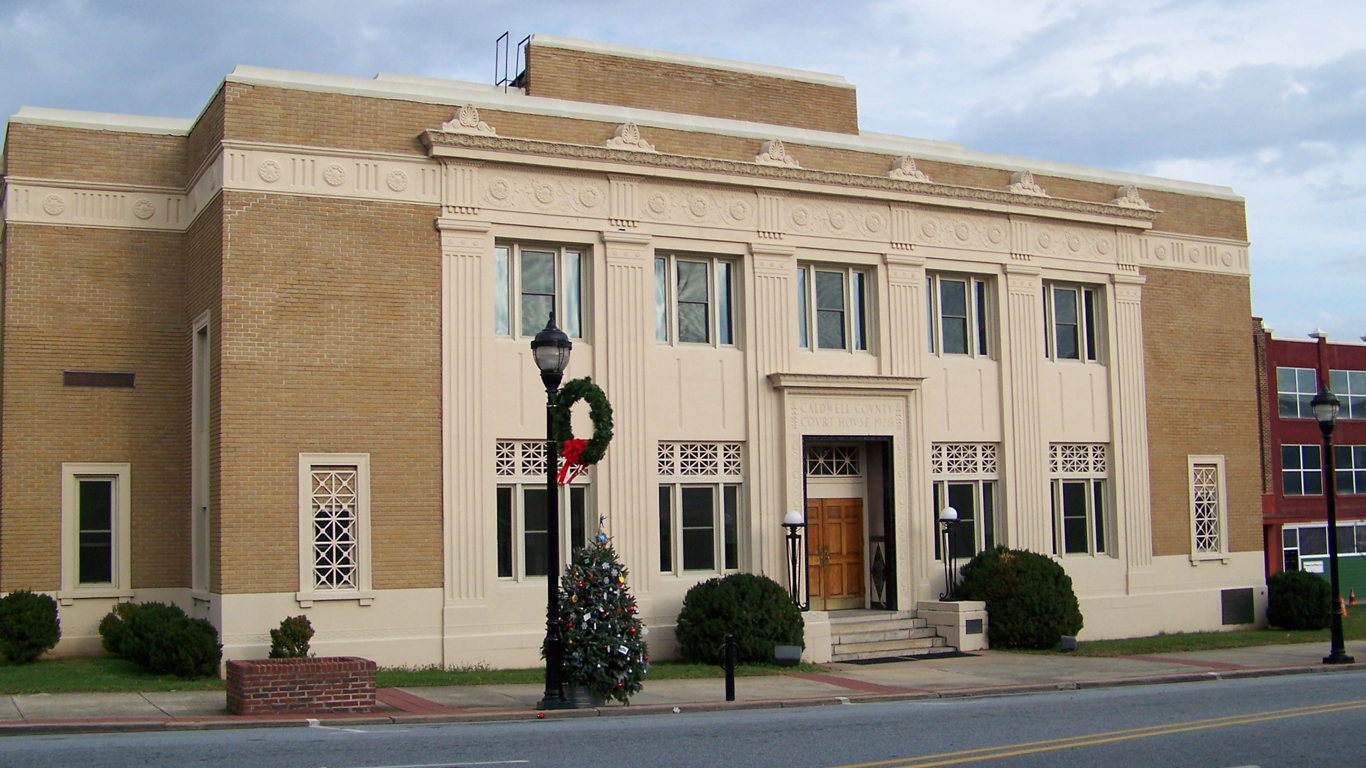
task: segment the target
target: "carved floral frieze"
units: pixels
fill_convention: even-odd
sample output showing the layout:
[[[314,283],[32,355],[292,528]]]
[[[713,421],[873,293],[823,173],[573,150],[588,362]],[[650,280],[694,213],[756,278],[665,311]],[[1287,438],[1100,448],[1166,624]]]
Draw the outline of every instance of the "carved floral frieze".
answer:
[[[1009,248],[1009,222],[1003,218],[956,213],[943,213],[931,210],[917,209],[911,212],[910,230],[911,242],[920,245],[997,252],[1006,252]]]
[[[784,200],[784,222],[786,231],[790,233],[826,237],[886,241],[889,236],[889,208],[883,205],[836,202],[820,198],[795,197]]]
[[[1250,274],[1248,247],[1218,241],[1189,238],[1179,238],[1157,233],[1146,233],[1139,238],[1138,259],[1141,266],[1174,268],[1198,271],[1245,274]]]
[[[1068,259],[1115,262],[1116,258],[1116,244],[1113,230],[1074,226],[1056,226],[1036,223],[1029,228],[1029,253],[1041,256],[1051,256]]]
[[[667,223],[702,225],[726,228],[755,229],[757,225],[756,197],[753,193],[688,185],[641,184],[640,212],[644,220]]]
[[[607,178],[524,172],[507,169],[487,171],[481,174],[482,183],[478,199],[481,207],[506,210],[519,210],[572,216],[583,215],[607,217],[609,186]]]

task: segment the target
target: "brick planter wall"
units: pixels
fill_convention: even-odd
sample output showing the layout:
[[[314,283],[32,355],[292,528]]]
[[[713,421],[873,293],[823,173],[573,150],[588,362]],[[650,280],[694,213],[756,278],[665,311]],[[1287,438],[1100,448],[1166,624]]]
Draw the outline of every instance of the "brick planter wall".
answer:
[[[249,715],[292,712],[301,713],[372,713],[375,705],[375,662],[357,657],[325,657],[280,659],[234,660],[227,663],[227,701],[229,712],[239,715]]]

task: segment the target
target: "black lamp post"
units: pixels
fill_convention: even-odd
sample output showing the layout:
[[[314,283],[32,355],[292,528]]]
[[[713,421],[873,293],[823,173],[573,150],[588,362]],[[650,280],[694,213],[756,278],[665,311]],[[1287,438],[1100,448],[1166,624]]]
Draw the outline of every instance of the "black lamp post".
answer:
[[[572,344],[566,334],[556,327],[552,310],[546,327],[536,335],[530,345],[547,393],[546,509],[547,513],[547,614],[545,646],[546,666],[546,681],[544,695],[537,707],[542,710],[568,708],[573,705],[565,699],[562,680],[563,654],[559,609],[560,557],[559,504],[556,474],[559,456],[558,446],[553,437],[553,409],[554,397],[560,386],[570,355]]]
[[[953,506],[946,506],[940,511],[938,520],[943,527],[943,558],[945,569],[945,591],[940,596],[941,601],[950,601],[954,599],[955,580],[954,576],[952,539],[951,532],[958,520],[958,512]]]
[[[1327,506],[1331,594],[1331,643],[1330,654],[1322,660],[1326,664],[1345,664],[1354,663],[1354,658],[1345,654],[1341,612],[1342,608],[1339,591],[1338,550],[1336,519],[1336,488],[1334,458],[1331,436],[1340,406],[1339,399],[1322,384],[1320,390],[1311,402],[1311,407],[1323,435],[1325,458],[1324,462]]]
[[[800,545],[801,529],[805,527],[804,516],[797,510],[791,510],[786,514],[783,525],[787,530],[786,536],[789,550],[789,583],[793,602],[800,608],[804,608],[799,592]]]

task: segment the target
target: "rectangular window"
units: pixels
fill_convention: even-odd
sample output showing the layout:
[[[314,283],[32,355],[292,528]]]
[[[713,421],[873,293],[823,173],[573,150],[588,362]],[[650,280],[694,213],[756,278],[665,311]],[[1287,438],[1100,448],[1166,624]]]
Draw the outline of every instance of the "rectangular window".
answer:
[[[830,269],[805,265],[799,268],[798,283],[800,297],[798,314],[799,326],[799,344],[803,347],[821,350],[867,351],[870,347],[869,319],[871,312],[869,290],[869,274],[865,271],[850,268]]]
[[[741,529],[741,451],[739,443],[659,443],[658,470],[661,481],[658,492],[659,516],[660,572],[675,573],[700,571],[711,572],[735,570],[740,567],[739,533]]]
[[[1281,445],[1281,462],[1282,488],[1284,496],[1318,495],[1323,494],[1320,446],[1314,445]]]
[[[1047,357],[1057,360],[1100,361],[1100,344],[1104,334],[1101,330],[1101,304],[1098,289],[1088,287],[1045,283],[1044,307],[1046,336],[1045,345]]]
[[[1311,368],[1277,367],[1277,387],[1280,418],[1313,418],[1311,402],[1318,389],[1317,372]]]
[[[927,292],[929,332],[929,349],[930,353],[981,356],[990,356],[989,291],[987,281],[977,278],[931,274],[927,276],[928,287]]]
[[[191,549],[191,588],[197,592],[207,592],[210,588],[209,484],[210,480],[209,462],[210,444],[209,426],[211,413],[210,409],[211,371],[210,358],[209,311],[197,317],[193,327],[191,369]]]
[[[731,262],[709,257],[670,255],[655,258],[656,284],[655,296],[656,314],[656,339],[665,343],[673,339],[686,344],[730,345],[734,343],[735,330],[734,326],[733,285],[734,268]]]
[[[1338,419],[1366,419],[1366,371],[1330,370],[1330,390],[1339,397],[1341,404]]]
[[[62,563],[61,586],[58,597],[62,604],[70,606],[72,599],[86,597],[131,597],[130,528],[130,465],[125,463],[62,463]]]
[[[1288,527],[1283,529],[1283,566],[1285,571],[1295,571],[1299,570],[1299,544],[1298,529]]]
[[[1054,552],[1065,555],[1100,555],[1109,552],[1108,453],[1106,444],[1052,444],[1050,448],[1050,472],[1052,476],[1052,502],[1054,529]]]
[[[1190,490],[1191,532],[1191,560],[1224,557],[1227,551],[1226,493],[1224,474],[1225,461],[1223,456],[1188,456],[1188,471]]]
[[[931,446],[931,470],[934,494],[935,532],[943,531],[937,522],[940,511],[947,506],[952,506],[958,514],[958,523],[953,526],[953,551],[956,558],[970,558],[978,552],[993,547],[998,539],[995,497],[996,493],[998,445],[994,443],[936,443]],[[937,560],[942,557],[942,533],[936,536],[935,555]]]
[[[585,250],[576,248],[512,244],[495,246],[494,261],[495,292],[494,299],[494,332],[501,336],[532,337],[546,326],[551,312],[555,312],[556,325],[571,338],[583,338]]]
[[[296,598],[304,608],[316,600],[356,599],[367,605],[373,598],[370,569],[369,454],[299,454],[299,522],[300,588]]]
[[[1344,495],[1353,494],[1366,494],[1366,445],[1334,446],[1334,466],[1337,492]]]
[[[499,482],[496,492],[496,543],[499,578],[516,580],[545,576],[549,543],[548,526],[549,522],[546,483],[546,445],[544,441],[524,440],[500,440],[495,443],[495,473]],[[570,484],[558,486],[560,563],[565,565],[598,529],[591,502],[589,473],[583,473]]]

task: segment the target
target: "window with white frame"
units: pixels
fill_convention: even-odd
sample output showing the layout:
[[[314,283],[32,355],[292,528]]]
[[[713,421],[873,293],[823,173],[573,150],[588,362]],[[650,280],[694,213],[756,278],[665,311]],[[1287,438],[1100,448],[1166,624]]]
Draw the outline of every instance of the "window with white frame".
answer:
[[[586,248],[576,247],[499,243],[495,248],[495,289],[494,293],[495,331],[499,336],[532,337],[546,326],[551,310],[555,313],[556,325],[571,338],[582,338],[585,309],[584,299]]]
[[[1340,399],[1340,410],[1337,418],[1344,419],[1366,419],[1366,371],[1336,370],[1330,370],[1330,390]]]
[[[870,272],[857,268],[806,264],[798,268],[798,339],[800,347],[815,350],[866,351],[870,349]]]
[[[1366,445],[1334,446],[1334,469],[1337,493],[1345,495],[1355,495],[1366,494]]]
[[[1193,455],[1188,457],[1191,515],[1191,556],[1193,560],[1225,557],[1227,552],[1226,492],[1224,476],[1225,456],[1199,456]]]
[[[59,600],[69,605],[74,597],[131,597],[131,545],[130,541],[131,471],[128,463],[62,463],[62,576]]]
[[[1102,323],[1101,292],[1095,287],[1049,283],[1045,282],[1044,287],[1045,343],[1046,355],[1053,360],[1101,361]]]
[[[498,578],[517,580],[547,576],[549,518],[546,471],[547,447],[543,440],[498,440],[495,445],[497,566]],[[598,530],[597,517],[592,513],[591,470],[580,474],[568,484],[557,485],[559,514],[560,563],[568,563],[575,551],[582,548]]]
[[[1283,494],[1287,496],[1312,495],[1319,495],[1323,493],[1320,445],[1281,445],[1281,470]]]
[[[1311,403],[1318,390],[1318,376],[1314,368],[1277,367],[1277,387],[1280,418],[1313,418]]]
[[[655,291],[656,337],[659,342],[691,344],[730,345],[735,343],[735,305],[734,298],[736,266],[733,261],[719,258],[678,254],[668,254],[655,257]]]
[[[1324,522],[1285,525],[1282,530],[1283,564],[1286,571],[1304,570],[1317,573],[1323,573],[1323,562],[1328,556],[1328,544],[1327,527]],[[1337,546],[1339,557],[1366,557],[1366,521],[1340,521],[1337,525]]]
[[[1062,443],[1050,445],[1050,463],[1055,555],[1100,555],[1109,551],[1108,533],[1110,529],[1107,490],[1108,465],[1106,444],[1078,444]]]
[[[301,453],[299,457],[299,539],[300,589],[296,598],[305,608],[314,601],[355,599],[365,606],[372,602],[370,534],[370,459],[367,453],[339,454]]]
[[[998,516],[998,445],[994,443],[934,443],[931,447],[931,475],[934,498],[932,510],[936,527],[939,512],[946,507],[953,507],[958,514],[958,521],[953,530],[953,557],[969,558],[1001,541]],[[942,559],[942,543],[939,536],[935,536],[935,559]]]
[[[926,282],[926,296],[928,337],[928,348],[931,353],[943,355],[965,355],[985,357],[991,354],[991,309],[989,284],[985,279],[963,276],[928,274]]]
[[[743,475],[742,444],[731,442],[660,442],[657,457],[659,481],[658,495],[660,571],[664,573],[715,572],[739,569],[739,542]]]

